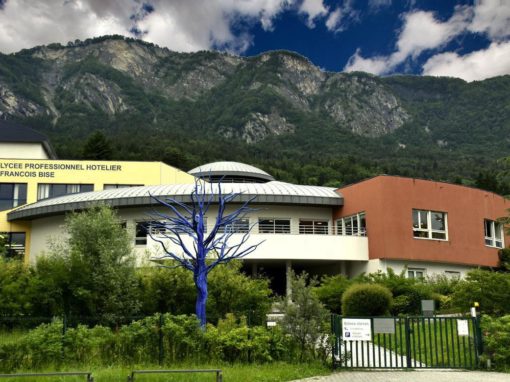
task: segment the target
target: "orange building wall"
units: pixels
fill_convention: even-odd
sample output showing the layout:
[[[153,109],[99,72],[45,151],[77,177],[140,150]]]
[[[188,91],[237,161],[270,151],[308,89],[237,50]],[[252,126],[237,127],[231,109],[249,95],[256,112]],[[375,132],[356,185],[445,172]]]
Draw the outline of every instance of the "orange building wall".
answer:
[[[493,193],[473,188],[439,182],[391,176],[379,176],[337,190],[344,196],[344,206],[334,213],[334,219],[365,211],[366,215],[367,232],[369,240],[369,259],[395,259],[489,266],[496,266],[498,262],[498,249],[486,246],[484,238],[484,219],[495,220],[503,216],[507,216],[510,202],[502,197]],[[421,239],[413,238],[412,221],[412,209],[416,209],[447,212],[448,241]],[[510,236],[505,236],[505,247],[510,245]]]

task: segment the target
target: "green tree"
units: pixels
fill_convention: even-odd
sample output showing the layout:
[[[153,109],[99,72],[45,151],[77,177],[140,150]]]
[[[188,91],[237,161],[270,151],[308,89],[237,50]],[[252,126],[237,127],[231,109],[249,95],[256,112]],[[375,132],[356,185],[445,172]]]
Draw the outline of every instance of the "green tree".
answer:
[[[111,160],[113,157],[113,149],[111,143],[101,131],[97,130],[91,134],[84,145],[82,155],[83,159],[102,160]]]
[[[0,258],[0,315],[15,316],[30,313],[31,309],[29,294],[27,293],[30,277],[30,273],[27,268],[21,261],[13,260],[7,260],[1,257]]]
[[[297,358],[301,361],[309,359],[320,359],[325,360],[328,346],[327,339],[329,334],[329,313],[313,291],[313,289],[318,283],[316,279],[310,279],[306,273],[296,276],[292,274],[292,298],[283,300],[283,309],[284,317],[282,321],[283,330],[288,334],[291,339],[291,347]]]
[[[6,254],[7,253],[6,240],[5,235],[4,237],[1,233],[0,236],[0,258],[3,258]]]
[[[486,314],[499,315],[506,314],[510,314],[510,295],[508,292],[510,289],[510,274],[477,269],[469,272],[464,280],[459,281],[452,296],[453,304],[463,311],[468,311],[474,302],[479,302],[481,311]]]
[[[56,303],[61,303],[62,308],[67,314],[96,317],[100,322],[112,323],[138,312],[140,304],[137,295],[137,284],[131,242],[126,232],[122,227],[114,211],[106,206],[98,206],[82,212],[69,215],[66,220],[65,235],[61,242],[53,243],[49,258],[40,261],[36,266],[36,274],[39,279],[39,291],[46,290]]]
[[[343,275],[337,275],[333,276],[325,276],[322,278],[320,286],[317,287],[313,290],[319,299],[332,313],[341,314],[342,308],[341,299],[343,294],[347,288],[351,285],[351,281],[347,277]]]

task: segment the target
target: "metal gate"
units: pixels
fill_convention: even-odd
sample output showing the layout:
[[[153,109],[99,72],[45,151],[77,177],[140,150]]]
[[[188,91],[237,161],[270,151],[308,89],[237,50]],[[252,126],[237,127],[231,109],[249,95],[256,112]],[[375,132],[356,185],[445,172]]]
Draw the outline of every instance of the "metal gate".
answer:
[[[479,318],[446,317],[344,317],[337,315],[332,315],[332,330],[334,335],[333,354],[333,367],[356,368],[449,368],[474,369],[479,366],[479,356],[483,352]]]

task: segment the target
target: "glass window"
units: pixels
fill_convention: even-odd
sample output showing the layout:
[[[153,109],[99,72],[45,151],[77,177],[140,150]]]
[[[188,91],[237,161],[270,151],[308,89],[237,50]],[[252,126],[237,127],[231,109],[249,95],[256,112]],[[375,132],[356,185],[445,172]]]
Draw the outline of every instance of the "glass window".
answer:
[[[27,192],[27,184],[23,183],[0,183],[0,211],[2,211],[10,209],[26,204]]]
[[[450,279],[460,279],[461,275],[462,274],[458,271],[450,271],[446,270],[445,273],[446,277]]]
[[[245,233],[249,232],[249,219],[247,218],[243,218],[245,219],[240,219],[225,227],[220,227],[218,230],[219,233]]]
[[[135,245],[145,245],[147,244],[147,240],[148,230],[150,222],[136,222],[135,237]]]
[[[23,232],[8,232],[6,233],[0,233],[4,240],[5,245],[7,249],[6,256],[8,258],[12,258],[23,259],[25,254],[25,250],[26,234]]]
[[[425,269],[421,268],[408,268],[407,275],[408,273],[408,278],[423,278],[425,275]]]
[[[503,233],[503,228],[504,230],[503,224],[492,220],[485,219],[484,221],[485,241],[485,245],[498,248],[504,248]]]
[[[106,190],[112,189],[125,188],[142,186],[143,185],[127,184],[104,184],[103,189]]]
[[[341,218],[336,221],[336,231],[337,235],[358,236],[366,236],[366,217],[364,212],[360,212],[360,213],[353,215]]]
[[[290,219],[259,219],[258,226],[259,224],[259,233],[277,233],[290,234]]]
[[[326,220],[300,220],[299,225],[299,234],[328,234],[329,228],[329,222]]]
[[[93,184],[38,184],[38,200],[61,196],[76,193],[93,191]]]
[[[430,239],[447,240],[447,214],[443,212],[420,210],[412,210],[413,228],[413,236],[416,238],[423,238]]]

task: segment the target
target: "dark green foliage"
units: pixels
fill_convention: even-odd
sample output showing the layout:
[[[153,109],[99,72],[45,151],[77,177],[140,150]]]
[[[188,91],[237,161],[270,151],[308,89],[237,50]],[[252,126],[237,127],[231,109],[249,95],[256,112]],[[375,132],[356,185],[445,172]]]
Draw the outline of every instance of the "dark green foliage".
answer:
[[[35,269],[36,294],[44,300],[39,302],[47,308],[49,314],[65,313],[72,316],[93,316],[101,322],[110,323],[127,316],[131,316],[139,310],[139,303],[136,297],[137,286],[131,242],[112,209],[105,207],[97,207],[86,211],[69,215],[66,220],[66,233],[69,237],[62,242],[53,243],[50,256],[38,262]]]
[[[100,160],[111,160],[113,157],[113,151],[111,143],[101,131],[94,131],[88,138],[84,145],[82,155],[83,159]]]
[[[209,324],[206,331],[201,330],[199,322],[195,316],[165,314],[147,317],[113,329],[105,326],[90,326],[80,325],[64,328],[61,320],[56,319],[51,323],[41,325],[17,337],[16,341],[0,343],[0,372],[14,372],[18,370],[35,370],[43,368],[57,368],[65,365],[78,368],[84,365],[97,365],[104,366],[119,365],[128,366],[158,363],[161,354],[162,365],[174,365],[178,362],[194,363],[199,364],[225,362],[254,362],[261,363],[282,360],[292,360],[289,350],[289,340],[279,328],[267,329],[262,326],[248,327],[245,319],[239,319],[232,315],[221,321],[215,326]]]
[[[215,323],[220,319],[225,317],[229,312],[239,317],[244,316],[248,317],[250,325],[264,325],[266,318],[266,314],[269,312],[272,301],[270,297],[272,292],[269,286],[269,280],[265,278],[252,278],[247,276],[240,271],[242,265],[241,261],[234,261],[213,269],[209,275],[208,282],[208,288],[209,296],[207,304],[207,309],[209,321]]]
[[[31,312],[32,305],[29,293],[28,292],[30,284],[30,273],[28,269],[21,261],[15,260],[6,260],[0,256],[0,316],[14,316],[23,315]]]
[[[354,284],[346,290],[342,297],[342,310],[344,316],[350,316],[354,317],[359,316],[380,316],[389,314],[389,312],[393,302],[391,291],[387,288],[381,285],[375,284]]]
[[[364,282],[368,282],[382,285],[389,289],[393,296],[393,302],[391,312],[394,315],[404,314],[409,315],[414,315],[421,314],[421,300],[433,298],[433,294],[431,289],[428,285],[425,280],[413,278],[407,278],[405,270],[398,275],[389,267],[386,273],[381,271],[364,276],[358,279]]]
[[[483,314],[496,315],[510,314],[510,293],[507,292],[510,290],[510,273],[502,273],[477,269],[469,272],[464,280],[461,280],[455,288],[452,296],[453,304],[464,312],[468,311],[475,301],[480,304],[480,309]]]
[[[209,274],[209,293],[207,305],[208,321],[215,324],[221,319],[225,318],[227,314],[232,313],[239,317],[244,316],[249,320],[250,325],[261,325],[265,323],[265,316],[269,311],[272,300],[270,296],[272,292],[269,287],[269,280],[262,278],[251,278],[241,272],[241,262],[237,261],[216,268]],[[139,271],[143,314],[153,314],[157,312],[177,314],[190,314],[195,311],[196,293],[191,272],[179,267],[171,269],[148,267]]]
[[[499,268],[507,272],[510,272],[510,248],[506,248],[499,250],[498,254],[499,258]]]
[[[332,313],[341,314],[342,310],[342,296],[346,289],[351,285],[352,281],[343,275],[337,275],[335,276],[324,276],[321,280],[320,285],[314,289],[314,293],[316,294],[319,299],[324,305]]]
[[[501,317],[497,317],[483,316],[481,321],[482,331],[484,334],[484,352],[483,359],[485,360],[490,359],[492,367],[501,370],[506,369],[507,371],[510,366],[510,315],[506,315]]]
[[[290,348],[292,352],[292,357],[301,361],[313,359],[318,359],[326,361],[327,355],[329,351],[329,344],[327,340],[330,333],[330,316],[327,310],[322,304],[313,292],[313,288],[317,286],[317,281],[314,279],[309,279],[307,273],[303,273],[297,276],[291,274],[292,295],[291,299],[284,299],[283,304],[283,310],[284,316],[281,323],[284,332],[288,334],[291,340]]]

